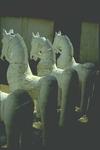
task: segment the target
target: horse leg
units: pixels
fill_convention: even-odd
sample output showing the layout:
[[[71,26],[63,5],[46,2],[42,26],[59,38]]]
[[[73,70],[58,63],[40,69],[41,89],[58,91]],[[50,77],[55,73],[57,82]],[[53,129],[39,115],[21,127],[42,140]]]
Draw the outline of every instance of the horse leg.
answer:
[[[4,118],[5,127],[6,131],[7,141],[7,146],[8,150],[19,150],[19,138],[20,134],[19,123],[18,124],[15,120],[16,117],[15,112],[15,110],[11,108],[10,107],[11,111],[10,110],[6,110]]]
[[[83,114],[87,112],[88,110],[89,105],[93,92],[93,87],[95,80],[94,82],[95,76],[95,72],[91,70],[92,71],[89,70],[85,72],[85,74],[81,80],[81,101],[80,105],[81,113],[83,113]]]
[[[59,120],[59,126],[63,128],[67,126],[68,124],[68,122],[72,121],[74,119],[75,115],[74,116],[75,112],[75,107],[77,104],[79,100],[79,81],[77,73],[74,69],[68,69],[64,71],[62,75],[62,95],[61,106],[61,110]]]
[[[6,128],[7,140],[7,144],[8,150],[18,150],[22,144],[23,143],[25,144],[22,145],[26,145],[26,149],[29,145],[28,146],[27,142],[25,143],[23,142],[26,140],[22,141],[23,139],[23,138],[21,139],[22,132],[23,130],[27,132],[28,128],[29,130],[29,134],[32,127],[32,122],[33,106],[32,100],[31,98],[25,90],[17,90],[8,96],[8,97],[4,107],[4,121]],[[30,134],[28,137],[27,136],[27,141],[30,140],[31,136]]]
[[[58,110],[60,108],[61,104],[62,91],[61,87],[59,87],[58,90]]]
[[[29,103],[29,104],[22,106],[21,110],[20,111],[21,117],[20,121],[21,119],[20,123],[21,122],[20,126],[21,138],[21,150],[31,150],[32,148],[32,128],[33,118],[32,120],[33,116],[33,110],[32,103]]]
[[[76,124],[75,126],[76,122],[77,114],[75,111],[75,107],[79,102],[79,81],[78,76],[76,71],[72,69],[67,69],[69,70],[65,70],[62,75],[62,93],[61,106],[61,110],[59,118],[59,122],[60,136],[60,143],[61,147],[65,147],[66,150],[68,146],[70,150],[71,148],[72,150],[71,146],[74,144],[71,145],[71,143],[75,143],[75,139],[76,133],[75,134],[76,128]]]
[[[13,126],[14,127],[7,125],[6,124],[6,129],[7,143],[7,149],[10,150],[19,150],[19,129],[17,129]]]
[[[56,78],[52,76],[46,76],[41,80],[40,95],[39,103],[40,109],[41,119],[43,127],[43,135],[42,133],[43,143],[44,147],[52,149],[54,145],[54,140],[55,142],[57,131],[56,133],[57,127],[57,104],[58,90],[58,86]]]

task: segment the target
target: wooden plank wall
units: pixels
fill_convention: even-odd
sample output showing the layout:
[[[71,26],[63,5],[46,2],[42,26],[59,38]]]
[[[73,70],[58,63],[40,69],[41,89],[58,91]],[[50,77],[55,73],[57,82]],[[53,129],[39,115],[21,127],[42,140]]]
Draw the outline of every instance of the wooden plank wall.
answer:
[[[100,28],[100,27],[98,23],[87,22],[83,22],[81,26],[81,32],[80,47],[80,62],[84,63],[85,62],[92,62],[96,64],[100,64],[100,41],[99,37],[100,31],[99,32]]]
[[[26,44],[28,48],[29,51],[31,47],[31,44],[32,32],[36,33],[39,32],[41,36],[45,36],[46,37],[51,41],[53,40],[54,30],[54,21],[52,20],[42,19],[38,19],[27,17],[0,17],[0,52],[1,54],[2,44],[1,45],[2,34],[3,28],[7,30],[8,32],[10,29],[14,29],[14,32],[17,33],[21,34],[24,39]],[[1,59],[0,62],[0,91],[3,86],[1,86],[1,84],[7,84],[7,79],[6,74],[8,66],[8,63],[7,62],[3,62]],[[6,87],[6,86],[4,88],[8,89]],[[32,65],[34,65],[33,63]]]
[[[17,32],[21,34],[23,37],[28,47],[29,48],[30,48],[30,44],[32,36],[32,32],[37,33],[35,32],[40,32],[42,36],[46,36],[48,38],[52,41],[53,40],[54,28],[54,21],[50,20],[42,19],[36,19],[25,17],[1,17],[0,20],[0,27],[1,25],[0,29],[1,29],[0,33],[2,33],[2,29],[5,28],[8,32],[10,28],[11,29],[15,29],[14,30],[16,34]]]

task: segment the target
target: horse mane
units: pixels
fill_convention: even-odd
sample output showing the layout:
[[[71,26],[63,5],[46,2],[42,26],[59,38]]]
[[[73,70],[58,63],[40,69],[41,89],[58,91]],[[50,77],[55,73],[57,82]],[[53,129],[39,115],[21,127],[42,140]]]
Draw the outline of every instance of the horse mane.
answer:
[[[53,53],[54,64],[56,64],[56,59],[55,55],[51,41],[48,39],[45,40],[49,43],[50,47],[48,50],[48,52]]]
[[[49,43],[50,47],[54,48],[53,47],[52,44],[49,39],[47,39],[45,40]]]
[[[71,41],[67,35],[64,35],[64,36],[67,40],[68,42],[66,43],[68,43],[71,50],[74,56],[74,49],[73,45]]]
[[[18,33],[17,32],[16,36],[18,39],[18,41],[19,39],[22,45],[23,45],[23,47],[27,53],[27,47],[22,36]]]

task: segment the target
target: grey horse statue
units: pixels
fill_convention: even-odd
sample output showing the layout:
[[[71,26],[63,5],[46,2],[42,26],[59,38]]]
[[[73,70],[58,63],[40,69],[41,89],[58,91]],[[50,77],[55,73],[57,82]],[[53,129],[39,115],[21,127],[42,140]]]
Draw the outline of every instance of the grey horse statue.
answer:
[[[76,62],[74,56],[74,48],[71,41],[67,35],[62,35],[61,31],[57,32],[59,33],[56,33],[54,38],[53,45],[53,49],[55,53],[55,55],[57,54],[61,55],[58,58],[56,63],[58,67],[65,70],[67,68],[72,68],[77,71],[79,77],[80,83],[80,106],[79,104],[80,111],[83,115],[84,114],[88,111],[89,106],[93,93],[94,89],[95,81],[94,81],[96,73],[96,65],[91,62],[87,62],[83,64],[79,63]]]
[[[15,34],[13,30],[11,30],[8,32],[5,30],[3,30],[2,47],[1,59],[2,58],[6,57],[5,58],[9,63],[9,64],[7,72],[7,79],[9,86],[11,92],[14,91],[19,88],[27,90],[31,96],[35,105],[35,112],[39,114],[42,125],[43,132],[42,137],[43,135],[43,143],[44,145],[48,145],[48,143],[50,143],[55,135],[55,130],[57,123],[57,98],[58,94],[57,93],[58,89],[58,85],[55,77],[49,75],[45,77],[41,77],[33,75],[31,69],[29,65],[28,58],[28,51],[25,43],[24,40],[21,35],[17,33]],[[51,129],[52,127],[52,131]],[[51,136],[51,140],[50,139]]]
[[[68,124],[68,118],[70,118],[70,121],[73,117],[75,112],[75,104],[76,106],[78,101],[79,95],[78,93],[79,89],[79,82],[77,72],[72,68],[65,69],[61,69],[56,66],[55,58],[55,54],[53,49],[52,44],[49,40],[44,37],[40,36],[38,32],[36,35],[33,33],[32,32],[31,50],[30,54],[30,58],[36,60],[39,58],[40,60],[38,64],[37,65],[37,70],[38,76],[45,76],[50,75],[54,76],[57,80],[58,84],[58,103],[59,119],[59,123],[58,123],[61,128],[62,128]]]

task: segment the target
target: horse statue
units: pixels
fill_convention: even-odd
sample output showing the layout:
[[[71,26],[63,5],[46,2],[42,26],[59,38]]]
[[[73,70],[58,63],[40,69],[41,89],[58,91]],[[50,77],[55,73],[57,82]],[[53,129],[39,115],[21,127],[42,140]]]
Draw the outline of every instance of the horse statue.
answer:
[[[33,33],[32,32],[31,50],[30,55],[30,59],[32,59],[36,60],[39,58],[40,60],[37,66],[37,72],[39,76],[45,76],[50,75],[55,76],[58,82],[58,88],[59,86],[58,93],[58,102],[59,120],[59,127],[63,127],[62,128],[68,124],[68,119],[69,117],[71,121],[71,114],[74,114],[74,109],[76,102],[77,104],[78,94],[78,82],[79,84],[78,77],[76,72],[73,68],[69,68],[65,70],[61,69],[57,67],[55,61],[55,57],[52,45],[50,41],[44,37],[40,36],[38,32],[36,35]],[[68,114],[69,112],[69,116]]]
[[[18,89],[20,90],[16,90],[9,94],[8,94],[4,92],[0,91],[0,123],[3,123],[5,126],[7,141],[7,146],[8,150],[19,150],[19,148],[27,150],[31,148],[32,144],[32,129],[33,115],[34,105],[32,99],[26,90]]]
[[[76,62],[74,56],[74,49],[72,44],[68,36],[66,35],[62,35],[60,31],[59,32],[55,34],[54,40],[53,43],[53,48],[56,56],[56,54],[58,54],[60,55],[57,60],[57,67],[58,67],[65,70],[67,68],[72,68],[77,71],[79,77],[80,83],[81,95],[80,100],[81,98],[80,105],[80,112],[84,114],[85,113],[87,112],[89,106],[89,102],[91,99],[93,94],[94,84],[96,82],[94,82],[96,70],[96,68],[94,64],[89,62],[82,64]]]
[[[3,30],[2,47],[1,59],[2,58],[6,57],[5,58],[9,63],[9,64],[7,72],[7,79],[9,86],[11,92],[14,91],[19,88],[27,90],[32,97],[33,100],[35,104],[35,111],[40,113],[40,118],[42,123],[43,135],[43,144],[46,145],[50,139],[49,135],[52,135],[54,138],[56,122],[57,118],[57,94],[58,85],[55,77],[48,75],[50,76],[42,77],[36,76],[32,74],[31,69],[28,62],[28,53],[27,48],[25,44],[24,40],[21,36],[21,35],[17,33],[15,34],[13,30],[11,30],[8,32],[5,30]],[[49,124],[49,122],[53,119],[54,121]],[[51,131],[51,127],[52,125],[52,129]]]

